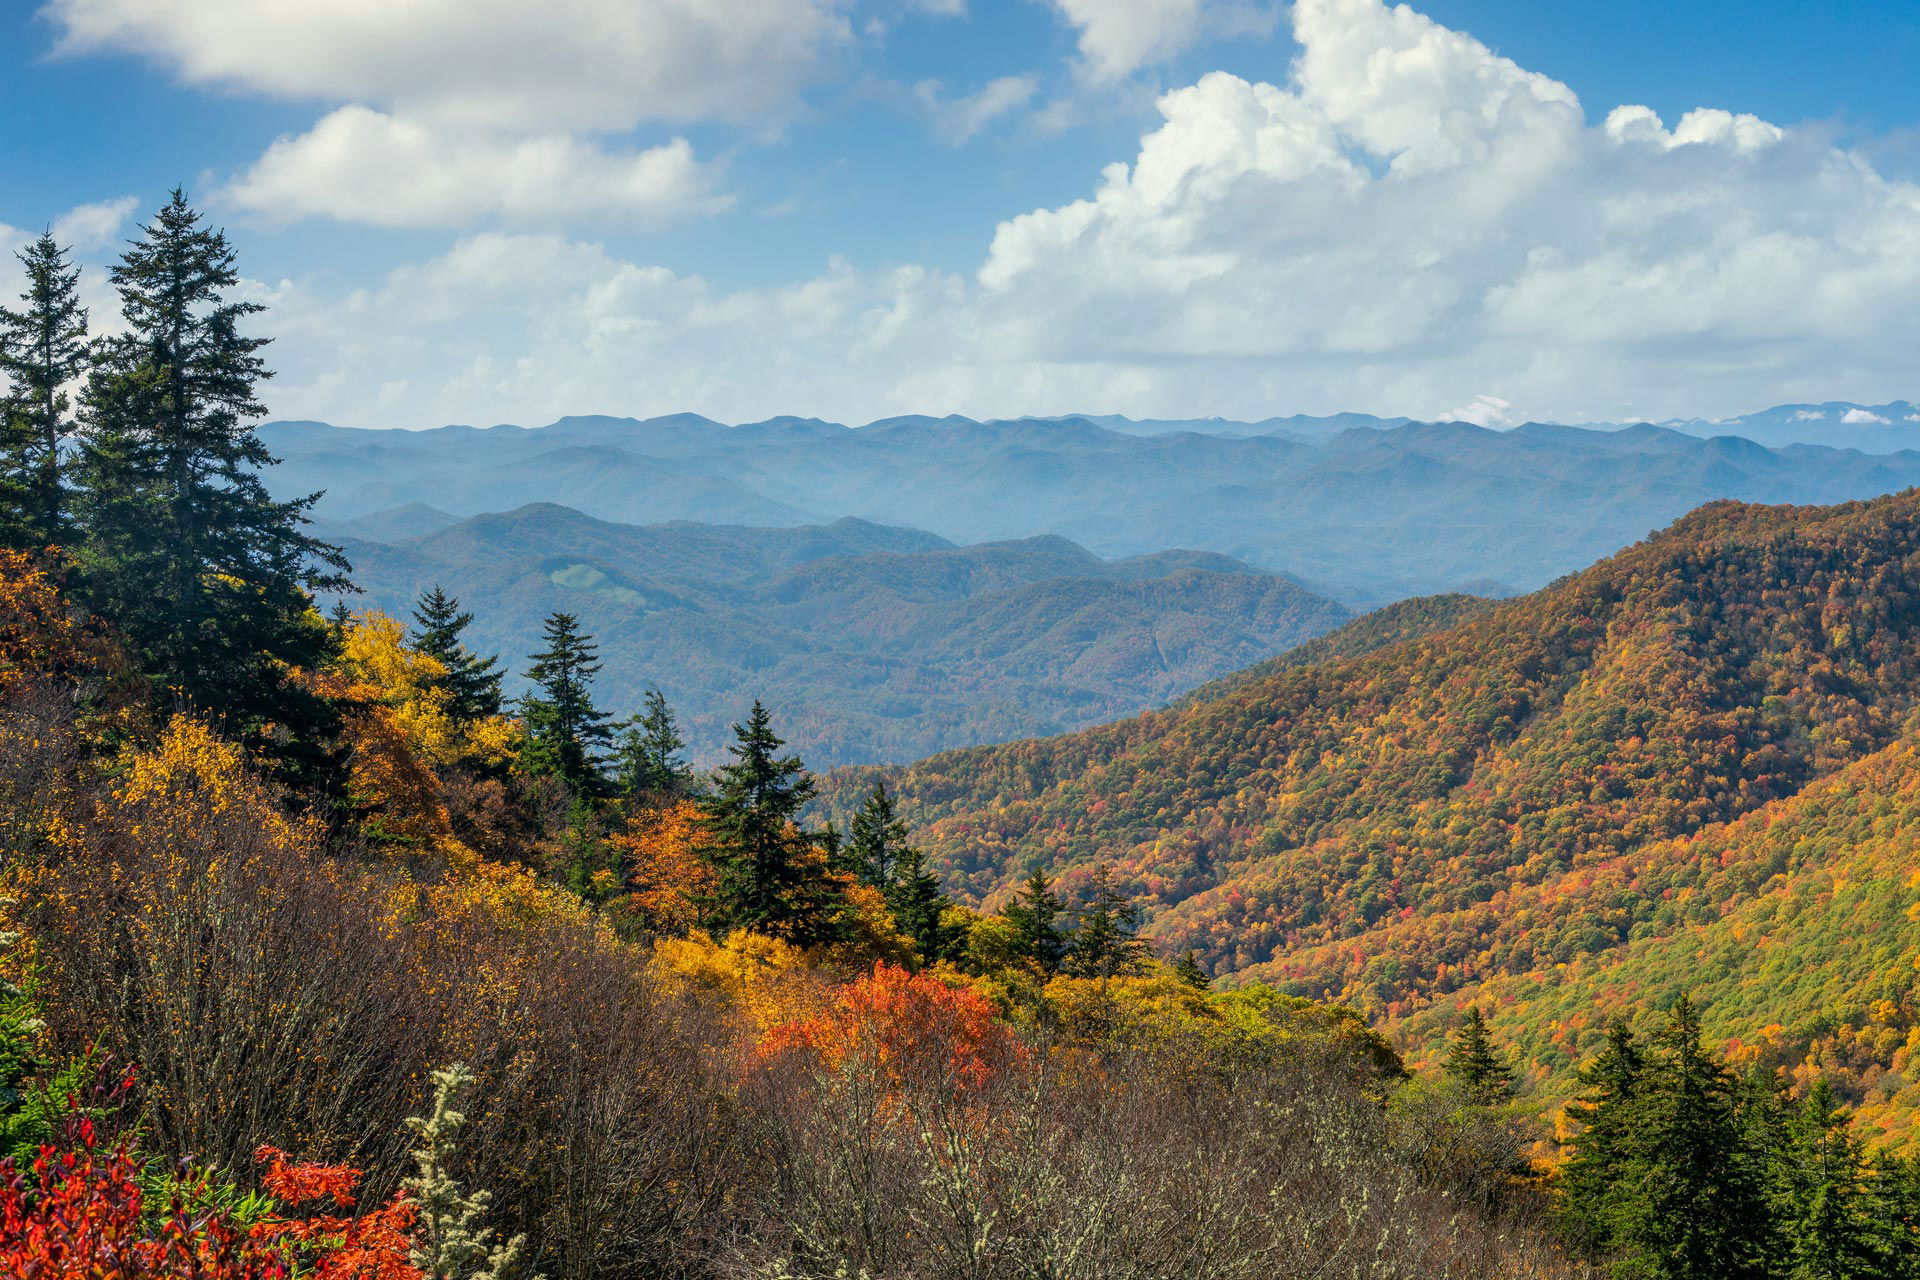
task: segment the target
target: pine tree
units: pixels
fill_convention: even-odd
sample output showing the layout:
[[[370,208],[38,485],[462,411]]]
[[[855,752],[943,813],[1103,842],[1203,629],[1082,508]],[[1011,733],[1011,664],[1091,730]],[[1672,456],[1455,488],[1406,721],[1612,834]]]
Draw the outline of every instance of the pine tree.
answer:
[[[1703,1046],[1699,1018],[1689,999],[1680,999],[1649,1060],[1645,1096],[1635,1115],[1638,1150],[1612,1203],[1610,1245],[1617,1255],[1616,1271],[1648,1280],[1760,1280],[1768,1274],[1768,1216],[1764,1193],[1762,1153],[1752,1149],[1729,1073]]]
[[[594,794],[602,784],[598,749],[611,738],[610,715],[597,709],[592,700],[591,681],[601,668],[592,636],[580,632],[576,616],[558,611],[547,617],[543,630],[544,649],[532,655],[526,676],[538,690],[522,699],[522,712],[530,741],[525,761],[530,772],[558,777],[580,798]]]
[[[1112,884],[1110,868],[1104,863],[1097,866],[1084,899],[1073,913],[1076,925],[1068,951],[1067,968],[1077,976],[1105,979],[1137,973],[1145,963],[1148,947],[1137,935],[1140,922],[1140,909]]]
[[[335,637],[313,606],[311,591],[351,590],[342,553],[301,531],[314,497],[285,502],[271,499],[259,475],[275,461],[249,425],[264,413],[255,389],[269,374],[259,352],[268,339],[241,336],[239,324],[263,308],[227,297],[239,278],[224,234],[204,228],[179,190],[110,273],[121,301],[127,331],[103,341],[82,402],[82,446],[75,473],[83,602],[115,626],[135,660],[162,693],[288,759],[330,736],[337,721],[332,707],[289,677],[289,668],[314,668],[334,651]]]
[[[890,909],[901,930],[914,941],[922,962],[932,964],[949,957],[959,940],[956,931],[945,925],[944,914],[949,904],[936,876],[925,867],[924,856],[920,850],[909,846],[902,851],[894,862],[892,879],[884,891]]]
[[[1579,1074],[1585,1090],[1580,1100],[1568,1106],[1567,1117],[1581,1130],[1560,1173],[1562,1228],[1577,1251],[1590,1256],[1609,1252],[1622,1184],[1639,1159],[1638,1109],[1641,1103],[1645,1069],[1644,1057],[1629,1025],[1617,1021],[1608,1030],[1606,1047]]]
[[[1849,1117],[1825,1078],[1816,1081],[1804,1100],[1786,1114],[1782,1141],[1773,1161],[1773,1206],[1786,1251],[1783,1273],[1790,1280],[1861,1280],[1885,1275],[1894,1244],[1890,1217],[1877,1202],[1863,1142],[1848,1129]]]
[[[777,754],[784,743],[770,728],[770,716],[756,699],[745,724],[734,724],[733,762],[716,769],[713,793],[701,802],[704,836],[702,852],[714,869],[718,883],[716,914],[723,923],[768,933],[803,945],[835,937],[839,895],[817,842],[799,825],[799,817],[815,791],[799,758]]]
[[[1466,1020],[1454,1035],[1450,1054],[1445,1065],[1447,1075],[1460,1083],[1475,1104],[1491,1106],[1499,1104],[1511,1096],[1514,1084],[1514,1072],[1494,1043],[1489,1026],[1479,1008],[1475,1006],[1469,1009]]]
[[[0,545],[29,550],[68,544],[72,532],[61,443],[74,430],[66,387],[83,373],[91,356],[87,310],[78,301],[79,272],[50,234],[44,234],[17,255],[25,271],[27,285],[18,311],[0,308],[0,376],[7,384],[5,399],[0,401]]]
[[[1059,923],[1066,910],[1064,904],[1053,890],[1051,880],[1037,870],[1028,879],[1003,912],[1006,919],[1014,926],[1020,951],[1044,975],[1049,977],[1059,973],[1068,955],[1068,937]]]
[[[1211,978],[1200,965],[1195,948],[1188,948],[1180,956],[1174,967],[1175,974],[1180,980],[1196,990],[1204,991],[1210,988]]]
[[[899,817],[883,780],[876,780],[872,790],[852,819],[846,855],[846,865],[858,879],[885,892],[890,892],[895,883],[902,861],[910,851],[907,825]]]
[[[468,723],[500,714],[502,672],[497,669],[498,655],[480,658],[467,648],[460,637],[473,620],[473,614],[460,610],[458,600],[449,596],[437,584],[421,596],[412,614],[416,625],[411,639],[415,650],[439,661],[448,671],[443,683],[448,695],[450,713],[457,722]]]
[[[679,732],[676,717],[661,692],[650,687],[645,694],[643,712],[621,723],[622,734],[616,752],[616,785],[624,795],[673,797],[686,794],[691,789],[692,773],[683,755],[686,744]]]

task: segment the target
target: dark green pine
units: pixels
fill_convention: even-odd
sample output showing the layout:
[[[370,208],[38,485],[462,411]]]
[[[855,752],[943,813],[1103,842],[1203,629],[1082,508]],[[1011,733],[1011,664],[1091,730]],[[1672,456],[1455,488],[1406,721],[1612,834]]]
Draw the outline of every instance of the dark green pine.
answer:
[[[1140,924],[1140,909],[1113,885],[1110,868],[1105,864],[1098,865],[1082,901],[1073,913],[1076,924],[1068,951],[1067,967],[1075,976],[1105,979],[1138,973],[1147,959],[1147,945],[1137,935]]]
[[[1184,983],[1197,990],[1204,991],[1210,988],[1212,980],[1200,964],[1196,950],[1189,947],[1181,954],[1174,967],[1175,975]]]
[[[1514,1084],[1514,1071],[1494,1043],[1489,1025],[1477,1005],[1469,1009],[1466,1019],[1454,1035],[1445,1067],[1447,1075],[1461,1084],[1473,1102],[1482,1105],[1496,1105],[1512,1095]]]
[[[68,545],[72,529],[61,445],[74,428],[67,387],[85,371],[91,358],[87,311],[77,296],[80,273],[50,234],[44,234],[17,254],[27,280],[18,311],[0,307],[0,375],[9,389],[0,405],[0,544],[27,550]]]
[[[1061,923],[1066,907],[1053,889],[1051,879],[1037,871],[1032,873],[1004,910],[1003,915],[1014,927],[1018,947],[1022,955],[1044,975],[1051,976],[1060,972],[1068,953],[1068,939]]]
[[[858,879],[886,893],[891,891],[896,879],[900,862],[909,851],[908,828],[899,817],[884,781],[876,781],[872,790],[852,818],[845,854],[845,865]]]
[[[500,714],[502,673],[498,668],[498,655],[480,658],[465,645],[461,637],[473,620],[473,615],[460,609],[458,600],[450,596],[437,584],[421,595],[412,614],[416,625],[411,636],[414,650],[438,660],[447,670],[444,686],[448,693],[450,714],[458,721],[468,723]]]
[[[943,919],[949,903],[936,876],[926,866],[922,850],[908,845],[895,859],[893,879],[884,891],[890,909],[901,931],[913,940],[922,962],[932,964],[951,957],[962,940],[958,930],[949,926]]]
[[[684,755],[686,744],[679,731],[677,718],[661,692],[650,687],[645,693],[643,712],[621,723],[622,732],[616,752],[616,778],[619,791],[628,796],[669,798],[685,795],[692,789],[693,775]]]
[[[599,760],[601,748],[611,739],[610,714],[600,711],[592,701],[591,680],[601,670],[593,637],[580,631],[576,615],[558,612],[548,615],[543,628],[544,649],[532,655],[526,676],[537,689],[522,700],[522,713],[530,740],[525,762],[531,772],[558,777],[579,797],[598,793],[603,783]]]
[[[313,607],[312,592],[350,590],[344,556],[302,530],[316,495],[285,502],[269,496],[260,474],[276,462],[252,428],[265,411],[256,389],[270,374],[259,353],[269,340],[241,334],[241,324],[264,308],[229,297],[238,280],[233,253],[222,233],[204,227],[178,190],[112,270],[126,331],[103,341],[83,397],[80,453],[75,471],[82,594],[91,610],[112,623],[165,702],[206,716],[299,772],[325,766],[318,754],[338,723],[334,708],[290,676],[291,669],[316,667],[334,651],[338,638]]]

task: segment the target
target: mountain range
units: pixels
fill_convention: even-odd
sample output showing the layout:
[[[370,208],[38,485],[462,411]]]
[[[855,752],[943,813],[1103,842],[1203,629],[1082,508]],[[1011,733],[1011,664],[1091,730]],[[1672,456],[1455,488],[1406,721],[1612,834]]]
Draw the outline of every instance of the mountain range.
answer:
[[[1151,910],[1150,930],[1167,950],[1193,948],[1216,972],[1271,979],[1300,994],[1345,999],[1398,1033],[1416,1056],[1438,1044],[1467,1004],[1482,1005],[1543,1087],[1565,1091],[1611,1015],[1658,1009],[1689,990],[1708,1003],[1708,1030],[1733,1041],[1740,1061],[1767,1059],[1836,1075],[1875,1123],[1904,1141],[1920,1101],[1920,599],[1920,491],[1872,501],[1799,508],[1720,502],[1544,591],[1506,602],[1412,601],[1315,640],[1300,662],[1283,658],[1165,710],[1070,735],[951,753],[883,773],[952,886],[977,902],[999,904],[1031,870],[1047,870],[1075,892],[1102,863]],[[853,769],[828,780],[825,809],[847,813],[877,774]]]
[[[779,732],[813,765],[902,760],[961,745],[1062,731],[1137,712],[1342,624],[1347,609],[1293,582],[1215,553],[1176,550],[1106,561],[1064,538],[1046,536],[960,548],[926,532],[845,518],[821,527],[761,528],[679,522],[636,528],[546,503],[462,520],[420,505],[318,527],[347,550],[362,594],[350,607],[374,606],[403,619],[424,589],[440,584],[475,615],[469,642],[520,672],[549,612],[570,611],[597,639],[604,668],[595,685],[599,703],[619,715],[637,710],[645,687],[658,687],[678,710],[697,759],[716,759],[754,697],[775,710]]]
[[[284,462],[267,477],[282,497],[325,491],[317,514],[338,521],[424,506],[453,518],[545,502],[560,503],[602,520],[647,525],[685,519],[765,527],[821,525],[843,516],[924,530],[961,545],[1056,534],[1110,559],[1194,547],[1296,578],[1358,607],[1447,590],[1494,596],[1534,588],[1616,550],[1707,500],[1819,503],[1881,495],[1920,482],[1920,451],[1875,454],[1799,443],[1772,448],[1738,436],[1708,436],[1644,424],[1613,430],[1533,424],[1499,432],[1463,423],[1356,425],[1346,417],[1325,421],[1318,436],[1277,428],[1241,436],[1181,429],[1142,435],[1081,418],[992,421],[908,417],[853,428],[793,417],[729,428],[691,414],[658,419],[566,418],[542,429],[449,427],[426,432],[359,431],[309,423],[269,423],[261,435]]]

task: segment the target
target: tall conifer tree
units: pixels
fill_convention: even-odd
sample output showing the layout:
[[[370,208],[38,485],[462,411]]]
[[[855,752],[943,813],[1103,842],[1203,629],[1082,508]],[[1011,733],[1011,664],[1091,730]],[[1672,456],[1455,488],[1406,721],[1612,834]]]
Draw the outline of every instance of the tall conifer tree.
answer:
[[[1082,902],[1073,912],[1076,924],[1068,950],[1068,967],[1076,976],[1106,978],[1137,974],[1147,959],[1147,945],[1136,936],[1140,925],[1140,909],[1113,884],[1110,869],[1104,862],[1098,866]]]
[[[473,620],[472,613],[460,610],[458,599],[448,596],[438,584],[422,594],[414,609],[413,647],[419,652],[436,659],[448,670],[444,681],[453,718],[467,723],[500,714],[502,673],[498,668],[498,655],[480,658],[463,643],[462,635]]]
[[[592,701],[592,678],[601,670],[593,637],[580,631],[576,615],[556,611],[547,618],[542,632],[546,647],[532,656],[526,675],[538,691],[523,698],[522,709],[529,738],[528,765],[532,771],[559,777],[580,797],[589,797],[601,787],[600,750],[611,738],[610,715],[599,710]]]
[[[264,308],[229,296],[239,280],[225,234],[206,228],[177,190],[112,271],[127,330],[103,342],[82,405],[82,446],[76,470],[82,590],[88,607],[117,627],[137,662],[165,695],[244,735],[265,734],[265,743],[285,755],[324,738],[334,722],[331,707],[290,678],[289,668],[311,668],[331,654],[337,638],[312,605],[313,590],[349,590],[342,553],[302,531],[316,496],[281,502],[269,496],[260,474],[275,461],[251,425],[265,412],[256,389],[270,375],[259,352],[269,339],[241,335],[240,324]]]
[[[859,880],[885,892],[892,890],[902,861],[909,851],[908,828],[898,815],[884,781],[876,780],[872,790],[852,818],[845,853],[845,864]]]
[[[78,299],[79,272],[49,232],[17,254],[27,280],[19,311],[0,308],[0,377],[6,384],[5,400],[0,400],[0,544],[33,549],[68,544],[71,526],[62,444],[74,427],[66,387],[83,373],[91,356],[87,312]]]
[[[1462,1026],[1455,1032],[1445,1070],[1448,1076],[1460,1082],[1475,1103],[1489,1106],[1504,1102],[1512,1093],[1515,1073],[1494,1043],[1490,1028],[1478,1006],[1472,1006]]]
[[[643,712],[624,722],[616,753],[617,787],[628,796],[677,796],[685,794],[692,785],[692,773],[684,755],[686,744],[679,731],[677,719],[662,693],[651,687],[645,692]]]
[[[1068,937],[1060,922],[1066,907],[1053,889],[1051,880],[1041,872],[1035,870],[1003,911],[1004,916],[1013,925],[1020,952],[1046,976],[1059,973],[1068,953]]]

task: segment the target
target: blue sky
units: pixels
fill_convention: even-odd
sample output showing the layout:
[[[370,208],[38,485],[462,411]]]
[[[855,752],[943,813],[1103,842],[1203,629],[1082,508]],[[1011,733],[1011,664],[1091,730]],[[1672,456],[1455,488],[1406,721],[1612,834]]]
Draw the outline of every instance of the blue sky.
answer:
[[[249,0],[60,0],[4,10],[0,239],[56,222],[91,264],[177,181],[231,231],[279,342],[274,411],[372,425],[546,419],[567,412],[813,413],[850,420],[903,411],[1248,416],[1348,408],[1481,419],[1728,415],[1778,400],[1910,397],[1911,285],[1919,253],[1920,17],[1894,5],[1435,0],[1399,12],[1367,0],[983,0],[712,0],[691,20],[660,0],[559,0],[547,31],[527,28],[514,0],[426,1],[278,7]]]

